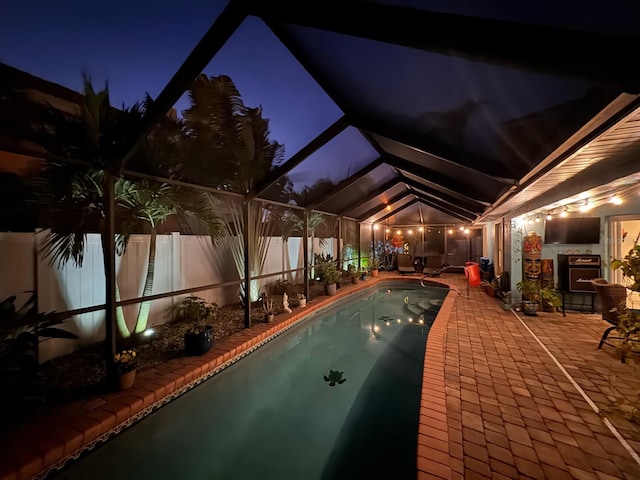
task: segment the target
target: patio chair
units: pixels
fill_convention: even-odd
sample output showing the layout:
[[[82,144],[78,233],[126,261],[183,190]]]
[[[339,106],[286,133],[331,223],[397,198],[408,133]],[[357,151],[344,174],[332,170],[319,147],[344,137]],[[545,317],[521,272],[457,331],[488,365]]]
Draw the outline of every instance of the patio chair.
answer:
[[[398,264],[398,272],[402,274],[405,273],[415,273],[415,269],[413,263],[411,255],[407,254],[398,254],[397,260]]]
[[[601,305],[602,311],[602,318],[606,321],[611,324],[604,332],[599,343],[598,350],[606,343],[607,345],[614,346],[606,341],[610,332],[618,327],[619,320],[618,317],[627,310],[626,303],[627,294],[626,287],[620,284],[615,284],[603,283],[592,281]],[[617,339],[621,339],[619,336]]]

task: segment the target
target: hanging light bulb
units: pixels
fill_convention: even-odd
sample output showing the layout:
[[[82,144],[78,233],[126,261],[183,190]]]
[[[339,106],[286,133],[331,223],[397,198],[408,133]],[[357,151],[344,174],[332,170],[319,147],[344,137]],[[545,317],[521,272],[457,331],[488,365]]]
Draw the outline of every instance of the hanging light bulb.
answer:
[[[460,226],[459,229],[460,231],[464,231],[464,226]]]
[[[467,228],[465,228],[464,231],[465,234],[469,234],[470,230]]]
[[[398,230],[396,231],[397,235],[401,235],[402,233],[402,231],[400,230]]]
[[[550,213],[548,215],[547,213],[546,219],[547,221],[551,221],[553,217],[552,216]]]
[[[565,206],[562,211],[560,215],[563,218],[567,217],[568,213],[568,210],[566,206]]]
[[[615,195],[612,198],[611,196],[610,203],[611,203],[615,205],[620,205],[622,204],[622,200],[619,196]]]
[[[591,209],[591,205],[588,200],[589,199],[585,199],[585,201],[583,205],[581,205],[580,209],[582,212],[586,212],[590,210]]]
[[[453,234],[453,229],[449,229],[448,233],[451,234]]]
[[[373,225],[374,230],[378,230],[379,229],[379,225],[378,224],[374,224],[374,227]]]
[[[541,214],[537,214],[536,219],[535,217],[535,222],[538,223],[540,223],[541,220],[540,215]]]
[[[413,230],[409,229],[408,232],[409,235],[412,235],[413,234]]]

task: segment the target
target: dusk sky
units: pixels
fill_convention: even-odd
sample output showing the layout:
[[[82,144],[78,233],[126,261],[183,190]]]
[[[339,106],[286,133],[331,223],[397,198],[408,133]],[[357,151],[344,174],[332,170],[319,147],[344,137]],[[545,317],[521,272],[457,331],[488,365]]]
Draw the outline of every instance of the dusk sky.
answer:
[[[206,0],[197,0],[186,5],[175,2],[170,6],[163,2],[115,0],[98,11],[85,1],[69,0],[60,2],[12,2],[2,7],[3,13],[0,17],[0,61],[35,75],[79,91],[82,87],[82,72],[86,71],[97,88],[108,82],[112,105],[129,107],[148,93],[155,98],[217,17],[226,2]],[[270,120],[271,138],[285,145],[287,159],[343,114],[260,20],[249,17],[204,71],[209,75],[228,74],[235,82],[247,107],[262,106],[264,116]],[[186,94],[175,107],[181,112],[188,106]],[[336,174],[336,169],[327,168],[325,173]]]
[[[99,5],[79,0],[45,1],[9,1],[2,4],[0,19],[0,61],[75,90],[81,90],[81,72],[87,72],[97,88],[108,82],[112,104],[129,106],[149,94],[155,98],[226,5],[223,0],[195,0],[189,3],[142,0],[115,0]],[[297,34],[307,49],[326,52],[315,61],[341,70],[354,103],[367,104],[373,93],[388,103],[376,103],[380,116],[404,115],[403,121],[416,123],[434,113],[453,110],[467,99],[483,102],[482,111],[471,119],[472,133],[467,134],[467,140],[490,151],[493,144],[487,132],[503,121],[582,96],[587,87],[579,81],[569,80],[548,88],[556,80],[540,76],[527,78],[519,71],[496,72],[496,67],[451,61],[448,57],[360,40],[346,44],[344,36],[321,33],[310,29],[298,29]],[[234,80],[247,106],[262,106],[264,116],[270,120],[271,138],[285,145],[287,159],[342,115],[341,111],[260,20],[249,17],[204,71],[209,75],[227,74]],[[489,17],[635,35],[637,15],[627,15],[628,4],[620,0],[608,2],[606,10],[598,8],[598,2],[571,0],[561,3],[544,0],[536,2],[535,10],[495,0],[484,2],[479,6],[473,1],[431,1],[406,0],[387,3],[447,10],[454,13],[481,14]],[[377,153],[358,135],[345,131],[342,136],[314,155],[314,161],[302,165],[290,175],[298,187],[324,175],[338,181],[375,158]],[[431,92],[431,96],[418,98],[412,94],[420,89]],[[176,106],[178,112],[187,107],[187,100],[184,96]],[[312,172],[310,163],[321,168]]]

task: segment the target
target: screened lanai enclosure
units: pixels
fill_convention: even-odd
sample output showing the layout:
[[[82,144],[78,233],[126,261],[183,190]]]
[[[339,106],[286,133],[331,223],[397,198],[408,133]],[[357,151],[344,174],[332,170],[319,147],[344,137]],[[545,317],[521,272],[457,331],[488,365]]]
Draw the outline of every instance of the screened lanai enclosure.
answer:
[[[49,41],[34,41],[25,29],[20,51],[1,51],[0,180],[0,257],[3,267],[0,294],[21,318],[36,318],[35,344],[39,362],[106,338],[108,360],[131,339],[171,319],[171,306],[184,296],[195,295],[220,306],[241,305],[243,328],[262,318],[262,295],[288,292],[292,303],[320,294],[323,264],[367,270],[375,259],[388,269],[396,268],[396,255],[406,252],[435,268],[478,260],[486,251],[486,221],[509,221],[514,200],[581,146],[566,141],[615,101],[616,113],[596,127],[603,128],[638,107],[638,79],[629,63],[637,45],[637,19],[618,2],[601,11],[577,1],[564,10],[548,0],[529,6],[420,1],[343,1],[301,2],[235,0],[191,2],[188,7],[151,5],[148,12],[124,2],[97,19],[96,34],[82,40],[63,33],[67,19],[46,27]],[[66,57],[79,57],[82,68],[72,70]],[[54,6],[42,4],[41,18]],[[68,19],[77,26],[80,10]]]

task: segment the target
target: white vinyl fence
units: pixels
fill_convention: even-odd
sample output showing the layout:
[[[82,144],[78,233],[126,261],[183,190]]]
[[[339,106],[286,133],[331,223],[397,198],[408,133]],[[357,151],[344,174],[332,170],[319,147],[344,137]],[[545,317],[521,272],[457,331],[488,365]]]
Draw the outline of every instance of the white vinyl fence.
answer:
[[[102,250],[99,234],[88,234],[82,267],[76,267],[72,261],[61,267],[52,266],[47,259],[36,255],[35,239],[43,234],[11,233],[0,233],[0,300],[17,294],[17,306],[21,306],[28,298],[37,284],[39,312],[66,311],[103,304],[105,300],[105,282]],[[157,240],[153,294],[163,293],[239,279],[230,252],[224,252],[225,262],[221,270],[217,265],[209,238],[205,236],[190,236],[173,233],[169,235],[158,235]],[[78,335],[79,340],[53,339],[42,342],[40,346],[40,361],[43,362],[105,338],[104,310],[75,316],[66,321],[62,327]],[[117,281],[121,300],[136,298],[142,295],[148,258],[149,235],[134,235],[130,238],[125,256],[116,258]],[[292,237],[285,242],[279,237],[272,237],[262,274],[274,273],[303,267],[302,238]],[[198,292],[194,294],[221,305],[238,302],[238,286]],[[149,327],[167,322],[167,309],[177,298],[171,297],[152,302]],[[262,286],[283,279],[293,283],[303,281],[303,271],[270,277],[260,281]],[[335,239],[327,239],[322,249],[315,238],[313,251],[337,255]],[[138,304],[124,307],[125,317],[132,328],[137,315]]]

